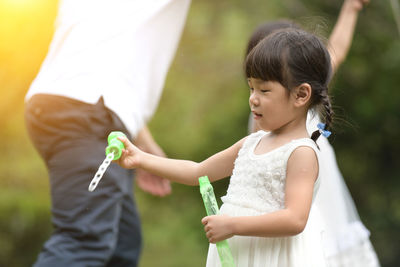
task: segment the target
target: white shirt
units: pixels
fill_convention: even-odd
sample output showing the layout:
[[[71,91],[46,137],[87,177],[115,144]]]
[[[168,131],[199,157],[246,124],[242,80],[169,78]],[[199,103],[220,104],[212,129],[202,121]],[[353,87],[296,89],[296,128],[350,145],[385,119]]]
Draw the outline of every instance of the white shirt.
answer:
[[[155,112],[161,95],[167,73],[178,45],[190,4],[190,0],[64,0],[60,1],[59,12],[56,22],[56,30],[47,55],[36,78],[27,93],[26,100],[35,94],[41,93],[57,95],[68,97],[88,103],[95,104],[103,95],[105,105],[118,115],[132,135],[135,136]]]

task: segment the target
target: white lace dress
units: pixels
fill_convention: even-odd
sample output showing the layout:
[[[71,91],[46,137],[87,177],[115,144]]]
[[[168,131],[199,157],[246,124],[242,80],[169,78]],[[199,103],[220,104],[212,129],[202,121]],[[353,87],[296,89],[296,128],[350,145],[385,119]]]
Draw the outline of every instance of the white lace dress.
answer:
[[[226,214],[232,216],[251,216],[264,214],[276,211],[284,208],[286,169],[288,159],[294,149],[300,146],[307,146],[313,148],[318,157],[319,152],[314,142],[308,138],[294,140],[265,154],[259,155],[254,154],[254,149],[266,132],[260,131],[249,136],[244,143],[237,157],[226,196],[222,197],[223,203],[219,214]],[[322,267],[327,266],[322,248],[321,220],[316,208],[312,206],[305,230],[296,236],[272,238],[240,236],[234,236],[228,240],[237,267]],[[210,244],[207,260],[207,267],[214,267],[221,266],[215,244]],[[317,177],[314,188],[314,197],[319,187],[320,177]]]

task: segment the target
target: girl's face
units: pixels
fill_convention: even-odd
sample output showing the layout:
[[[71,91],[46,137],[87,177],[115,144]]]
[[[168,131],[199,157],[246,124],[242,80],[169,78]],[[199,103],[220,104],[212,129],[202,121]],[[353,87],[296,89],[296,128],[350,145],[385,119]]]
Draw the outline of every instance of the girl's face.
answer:
[[[248,82],[250,89],[250,93],[249,102],[255,123],[257,123],[258,127],[266,131],[272,131],[280,129],[295,119],[295,115],[296,115],[293,98],[287,89],[278,82],[274,81],[264,81],[260,79],[253,78],[249,78]]]

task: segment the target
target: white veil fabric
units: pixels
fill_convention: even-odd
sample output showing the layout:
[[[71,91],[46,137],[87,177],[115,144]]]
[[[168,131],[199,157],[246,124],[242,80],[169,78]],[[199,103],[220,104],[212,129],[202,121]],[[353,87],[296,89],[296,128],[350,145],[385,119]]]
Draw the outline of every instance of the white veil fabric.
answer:
[[[314,201],[314,205],[318,208],[323,219],[325,225],[322,237],[325,255],[330,266],[335,267],[376,267],[380,266],[379,261],[370,241],[370,233],[361,221],[353,200],[338,167],[334,150],[326,138],[322,136],[316,141],[320,149],[320,163],[321,179],[319,191]],[[320,122],[319,117],[310,110],[307,120],[307,129],[310,135],[317,129],[317,124]]]
[[[314,204],[321,214],[324,226],[322,234],[322,241],[324,248],[324,253],[330,267],[380,267],[379,261],[369,238],[371,234],[361,221],[356,208],[354,202],[337,165],[335,153],[327,138],[321,136],[317,141],[320,151],[320,161],[321,180],[319,190],[314,200]],[[309,111],[307,118],[307,129],[310,135],[317,129],[317,125],[320,121],[318,116],[313,111]],[[250,113],[248,129],[250,133],[253,128],[253,119]]]

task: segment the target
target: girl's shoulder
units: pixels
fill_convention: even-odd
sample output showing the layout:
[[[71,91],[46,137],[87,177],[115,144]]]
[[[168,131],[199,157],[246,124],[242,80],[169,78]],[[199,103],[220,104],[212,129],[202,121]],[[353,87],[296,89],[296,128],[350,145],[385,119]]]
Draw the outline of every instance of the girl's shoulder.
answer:
[[[307,158],[311,160],[311,162],[315,159],[318,165],[320,165],[321,164],[320,151],[316,143],[310,138],[303,138],[299,139],[296,139],[291,141],[286,150],[284,154],[285,154],[284,158],[287,163],[289,159],[294,153],[296,150],[296,157],[300,157],[304,159]],[[305,147],[309,149],[304,149]],[[314,153],[311,152],[312,149]]]

